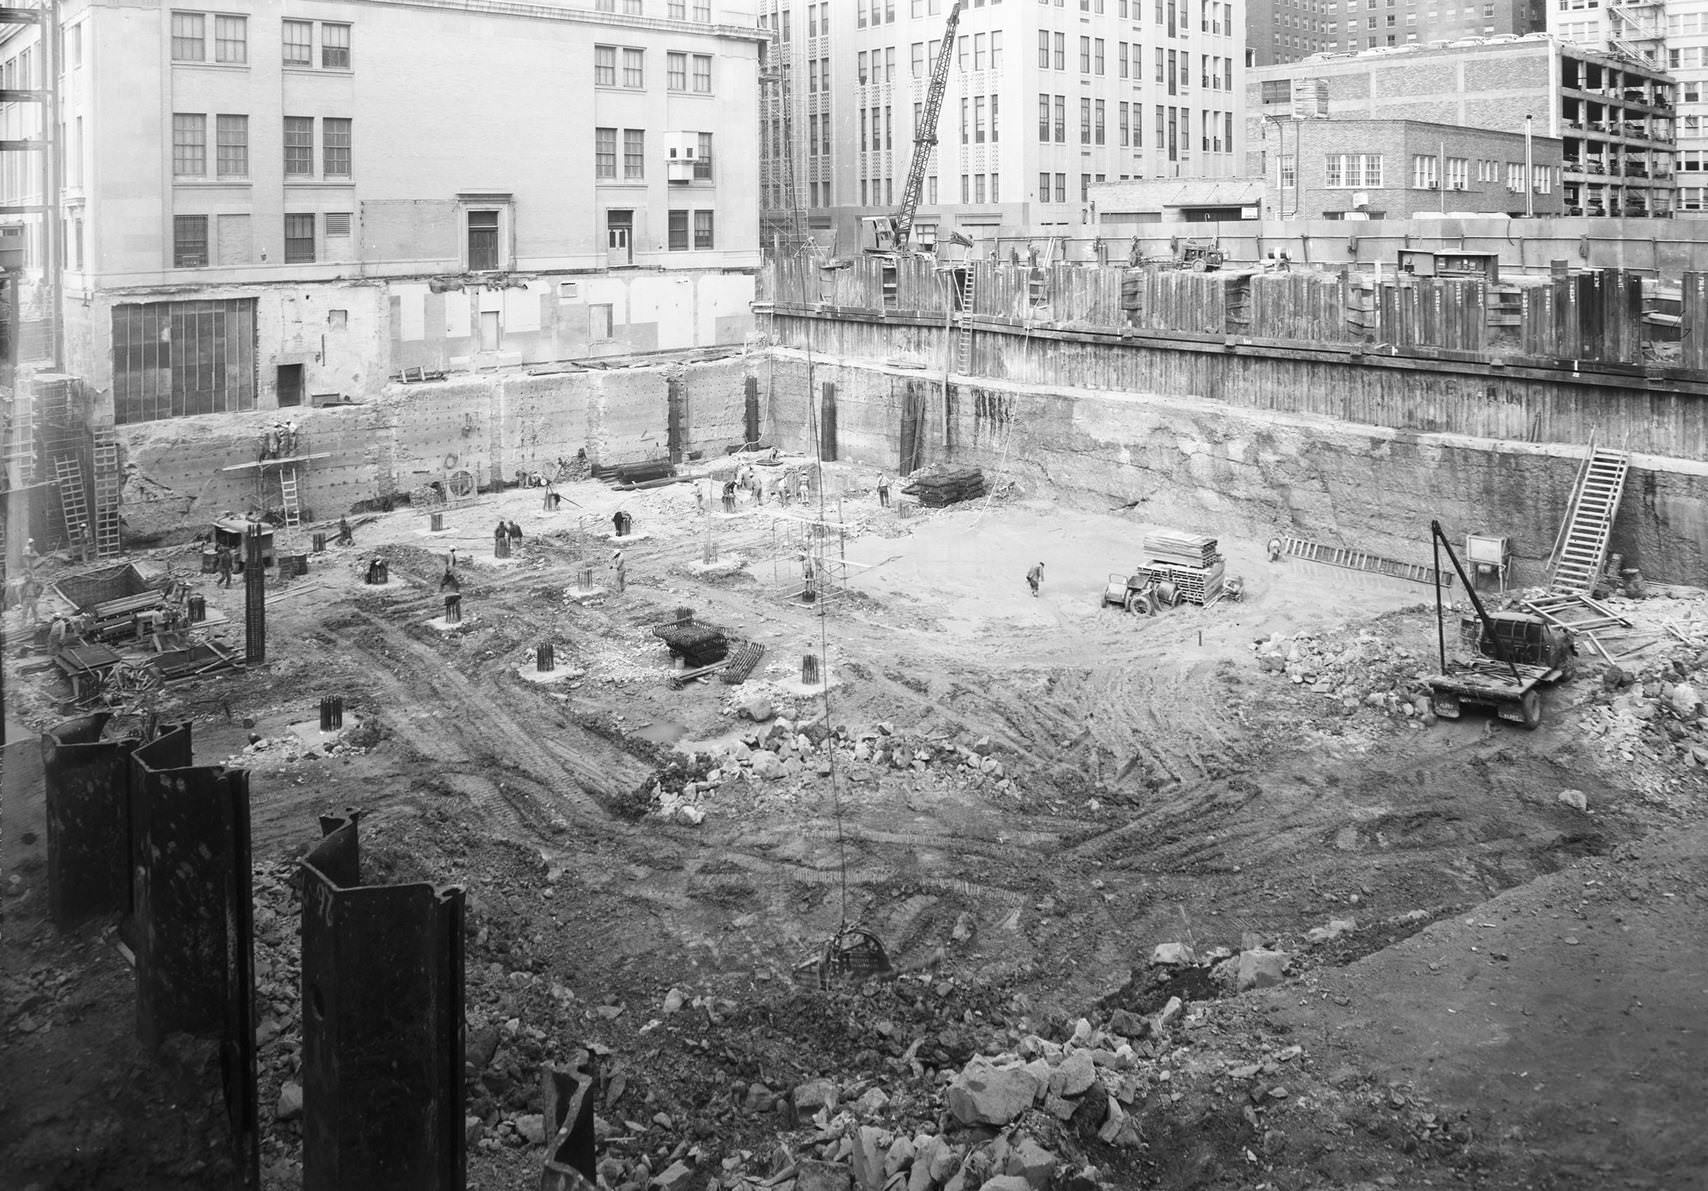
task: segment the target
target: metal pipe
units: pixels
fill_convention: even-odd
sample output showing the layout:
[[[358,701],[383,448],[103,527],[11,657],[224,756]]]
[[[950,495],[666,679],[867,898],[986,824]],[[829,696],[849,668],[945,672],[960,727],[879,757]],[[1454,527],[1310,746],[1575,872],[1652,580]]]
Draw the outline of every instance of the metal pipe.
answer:
[[[1534,184],[1533,143],[1532,137],[1533,119],[1532,114],[1525,114],[1525,175],[1526,217],[1532,217],[1534,213]]]

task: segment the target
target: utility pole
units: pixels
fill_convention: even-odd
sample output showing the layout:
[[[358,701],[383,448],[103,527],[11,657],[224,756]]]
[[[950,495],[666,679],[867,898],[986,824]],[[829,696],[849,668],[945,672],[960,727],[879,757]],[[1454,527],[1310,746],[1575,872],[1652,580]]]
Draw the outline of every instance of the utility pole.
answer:
[[[1532,125],[1532,114],[1525,114],[1525,174],[1524,183],[1526,217],[1532,217],[1534,213],[1534,180]]]

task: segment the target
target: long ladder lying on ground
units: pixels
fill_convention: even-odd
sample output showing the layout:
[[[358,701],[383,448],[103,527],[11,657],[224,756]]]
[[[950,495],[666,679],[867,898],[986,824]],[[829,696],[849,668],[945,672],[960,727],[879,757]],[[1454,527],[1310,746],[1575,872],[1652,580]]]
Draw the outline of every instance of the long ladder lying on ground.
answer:
[[[1428,584],[1435,583],[1434,567],[1423,564],[1403,562],[1351,549],[1331,546],[1286,536],[1282,541],[1283,551],[1288,555],[1311,561]],[[1442,586],[1451,586],[1454,576],[1449,570],[1441,574]]]
[[[65,530],[70,546],[81,555],[86,548],[88,529],[88,512],[79,459],[74,455],[64,455],[55,459],[56,481],[60,492],[62,512]]]
[[[95,427],[92,459],[94,496],[94,533],[96,553],[100,558],[116,557],[121,551],[120,518],[119,506],[121,485],[118,448],[115,429],[111,426]]]
[[[1550,592],[1563,595],[1589,595],[1600,577],[1606,560],[1608,542],[1629,467],[1629,455],[1623,452],[1592,448],[1587,465],[1582,472],[1556,555],[1549,587]]]

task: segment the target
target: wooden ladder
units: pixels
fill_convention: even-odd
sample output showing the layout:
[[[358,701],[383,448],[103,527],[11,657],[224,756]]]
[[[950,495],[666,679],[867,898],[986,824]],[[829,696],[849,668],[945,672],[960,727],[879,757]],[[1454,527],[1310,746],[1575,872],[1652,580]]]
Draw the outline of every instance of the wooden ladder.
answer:
[[[288,544],[294,547],[297,543],[301,523],[299,493],[299,484],[297,470],[294,466],[285,466],[280,469],[280,484],[284,519],[283,530]]]
[[[56,482],[60,491],[62,515],[69,544],[82,557],[86,551],[88,542],[88,510],[79,461],[76,455],[62,455],[55,459]]]
[[[119,470],[119,455],[115,429],[110,426],[97,426],[94,431],[94,441],[92,458],[95,513],[94,521],[95,554],[103,559],[121,554],[120,507],[121,478]]]
[[[1590,595],[1605,566],[1609,538],[1629,468],[1629,453],[1592,448],[1590,458],[1582,473],[1561,538],[1561,545],[1555,559],[1549,590],[1554,593]]]
[[[964,375],[971,371],[972,327],[970,321],[975,293],[975,266],[969,261],[962,274],[959,298],[960,309],[957,348],[958,370]]]

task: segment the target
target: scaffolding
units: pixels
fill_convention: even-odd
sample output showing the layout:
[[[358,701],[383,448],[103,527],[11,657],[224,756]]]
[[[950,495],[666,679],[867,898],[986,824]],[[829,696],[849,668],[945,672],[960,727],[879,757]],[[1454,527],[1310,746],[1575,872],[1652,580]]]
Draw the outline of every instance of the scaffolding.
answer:
[[[770,28],[770,40],[762,45],[764,58],[759,75],[760,99],[760,175],[761,191],[760,246],[778,256],[796,256],[807,244],[804,216],[797,185],[794,96],[789,42],[782,37],[782,25],[787,9],[781,9],[779,0],[762,0],[760,26]]]

